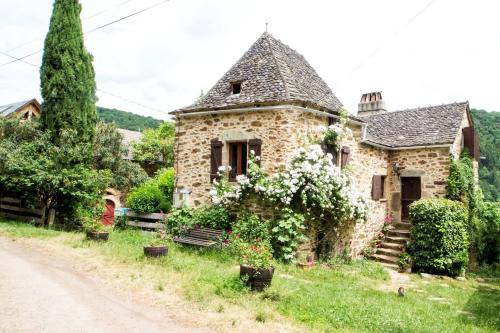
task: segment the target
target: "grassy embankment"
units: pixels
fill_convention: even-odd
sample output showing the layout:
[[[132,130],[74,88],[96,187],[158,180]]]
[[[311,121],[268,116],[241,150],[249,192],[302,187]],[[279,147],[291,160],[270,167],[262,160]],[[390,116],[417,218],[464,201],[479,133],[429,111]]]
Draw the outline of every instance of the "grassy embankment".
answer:
[[[460,281],[449,279],[423,279],[416,275],[411,276],[413,287],[408,288],[405,298],[396,296],[397,285],[392,286],[388,274],[380,265],[362,260],[349,263],[335,262],[305,272],[289,265],[278,265],[272,285],[265,293],[257,294],[248,291],[239,281],[237,262],[225,251],[197,249],[170,244],[168,256],[160,259],[143,258],[142,248],[151,236],[147,233],[135,230],[120,231],[112,233],[107,243],[86,242],[82,233],[71,233],[37,228],[33,226],[0,220],[0,235],[12,238],[40,238],[48,242],[56,242],[73,249],[83,248],[105,258],[111,264],[127,265],[138,274],[131,274],[130,278],[135,279],[142,274],[148,274],[144,267],[155,268],[155,292],[161,292],[168,288],[180,293],[182,297],[202,308],[216,312],[225,312],[225,307],[238,306],[254,313],[256,322],[264,322],[274,316],[283,316],[304,327],[317,331],[382,332],[493,332],[500,330],[500,279],[490,279],[486,282],[474,280]],[[382,291],[384,286],[390,286],[389,291]]]

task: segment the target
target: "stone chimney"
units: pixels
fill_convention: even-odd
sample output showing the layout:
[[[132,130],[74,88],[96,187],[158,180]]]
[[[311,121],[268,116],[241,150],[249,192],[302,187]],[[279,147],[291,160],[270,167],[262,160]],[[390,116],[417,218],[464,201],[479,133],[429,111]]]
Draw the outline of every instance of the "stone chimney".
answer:
[[[385,106],[385,102],[382,97],[382,92],[372,92],[363,94],[359,103],[358,104],[358,116],[369,116],[369,115],[385,113],[387,111]]]

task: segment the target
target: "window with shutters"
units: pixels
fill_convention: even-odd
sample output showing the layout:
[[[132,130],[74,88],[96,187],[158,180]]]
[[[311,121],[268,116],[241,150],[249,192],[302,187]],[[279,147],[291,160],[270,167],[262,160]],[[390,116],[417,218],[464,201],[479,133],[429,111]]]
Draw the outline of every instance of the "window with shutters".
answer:
[[[349,162],[350,155],[350,151],[349,147],[342,147],[341,152],[341,168],[344,169],[347,165]]]
[[[247,142],[232,142],[228,144],[229,156],[229,165],[231,169],[229,173],[229,179],[233,181],[235,180],[237,175],[246,174],[247,170],[248,160],[248,146]]]

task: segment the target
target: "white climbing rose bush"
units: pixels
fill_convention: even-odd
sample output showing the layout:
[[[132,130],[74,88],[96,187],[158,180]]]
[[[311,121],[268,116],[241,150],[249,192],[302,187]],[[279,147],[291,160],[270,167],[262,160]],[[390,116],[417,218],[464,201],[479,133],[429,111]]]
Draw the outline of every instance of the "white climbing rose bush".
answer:
[[[220,176],[218,180],[214,181],[214,185],[210,193],[214,204],[230,207],[251,195],[270,201],[281,207],[291,208],[295,211],[322,218],[325,214],[334,218],[337,225],[349,220],[356,220],[360,221],[366,219],[366,201],[362,194],[355,191],[349,178],[340,168],[332,163],[332,155],[324,153],[319,145],[312,145],[307,149],[301,148],[290,157],[285,170],[270,177],[264,174],[262,170],[257,164],[256,158],[251,154],[249,161],[248,176],[240,175],[236,177],[236,184],[232,185],[228,182],[225,168],[220,168]]]

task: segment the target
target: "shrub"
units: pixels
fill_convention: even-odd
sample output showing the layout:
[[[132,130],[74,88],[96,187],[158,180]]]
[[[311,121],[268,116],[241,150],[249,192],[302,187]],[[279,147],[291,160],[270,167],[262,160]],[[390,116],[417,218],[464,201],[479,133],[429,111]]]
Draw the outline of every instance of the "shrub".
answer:
[[[284,212],[280,218],[271,221],[271,242],[274,250],[275,258],[285,261],[292,261],[295,259],[296,251],[301,242],[305,240],[306,238],[303,232],[305,228],[304,222],[305,220],[303,214],[294,213],[290,210],[284,210]]]
[[[485,202],[481,210],[480,217],[480,227],[478,239],[479,261],[488,264],[500,263],[500,202]]]
[[[410,242],[408,248],[413,264],[413,271],[423,271],[431,273],[450,275],[455,276],[463,273],[468,263],[468,249],[469,243],[466,226],[467,213],[465,207],[462,203],[444,199],[425,199],[414,202],[410,206],[410,218],[412,225],[410,232]]]
[[[135,212],[141,214],[151,213],[163,211],[164,212],[168,212],[171,207],[171,203],[167,201],[165,196],[161,190],[159,189],[158,184],[155,180],[151,180],[134,189],[129,195],[127,202],[127,206]]]
[[[168,215],[167,227],[170,233],[176,236],[182,234],[186,229],[190,228],[195,225],[194,218],[193,220],[194,213],[194,209],[187,207],[173,209],[169,216]]]
[[[170,202],[173,198],[173,193],[175,181],[175,173],[173,168],[169,168],[167,169],[163,169],[159,170],[158,175],[157,173],[158,187],[161,190]]]
[[[257,215],[248,213],[245,213],[242,217],[238,219],[234,225],[233,224],[232,234],[234,238],[238,238],[246,242],[251,243],[261,241],[269,241],[270,237],[267,223],[265,221],[261,221]]]
[[[195,223],[203,227],[215,229],[229,230],[231,226],[230,225],[230,216],[228,212],[225,208],[218,206],[207,206],[196,209],[194,213],[194,217]]]
[[[186,207],[175,209],[173,210],[168,219],[168,227],[171,233],[175,235],[178,235],[182,233],[187,229],[197,226],[201,227],[226,230],[230,229],[230,218],[229,214],[225,208],[217,206],[207,206],[196,209]]]

